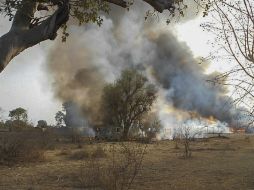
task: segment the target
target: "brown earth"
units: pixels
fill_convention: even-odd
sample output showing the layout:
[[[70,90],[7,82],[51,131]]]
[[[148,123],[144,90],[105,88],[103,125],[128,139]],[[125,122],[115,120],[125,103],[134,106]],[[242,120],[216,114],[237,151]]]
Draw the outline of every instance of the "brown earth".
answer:
[[[231,135],[229,139],[225,138],[214,138],[206,140],[201,140],[191,143],[192,154],[192,158],[183,160],[182,156],[183,148],[175,149],[175,144],[171,141],[162,141],[148,145],[147,149],[147,153],[144,158],[142,170],[137,177],[134,182],[132,189],[141,190],[230,190],[254,190],[254,136],[242,135]],[[86,157],[81,160],[70,159],[70,155],[83,149],[89,150],[94,148],[97,144],[85,145],[79,150],[77,145],[69,144],[59,144],[56,148],[45,153],[45,161],[36,163],[25,164],[21,164],[10,167],[6,166],[0,166],[0,190],[63,190],[82,189],[79,185],[80,166],[87,162]],[[100,147],[107,147],[111,143],[100,143]]]

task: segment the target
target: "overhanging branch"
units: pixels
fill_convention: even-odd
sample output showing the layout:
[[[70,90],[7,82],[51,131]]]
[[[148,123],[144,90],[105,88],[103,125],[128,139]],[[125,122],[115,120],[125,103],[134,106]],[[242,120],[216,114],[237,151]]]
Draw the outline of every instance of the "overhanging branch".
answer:
[[[30,24],[28,15],[35,11],[36,5],[25,9],[29,12],[24,17],[24,12],[25,8],[16,12],[13,24],[11,30],[6,34],[0,37],[0,72],[5,68],[12,59],[24,50],[37,44],[48,39],[52,40],[56,37],[58,29],[69,20],[69,12],[70,10],[68,0],[64,4],[55,11],[55,13],[45,20],[38,25],[32,28],[29,27]]]
[[[142,0],[145,2],[149,4],[156,10],[161,13],[162,12],[165,10],[170,10],[175,7],[172,5],[174,4],[174,0]],[[124,0],[103,0],[109,3],[117,5],[122,7],[125,8],[127,7],[127,2]]]

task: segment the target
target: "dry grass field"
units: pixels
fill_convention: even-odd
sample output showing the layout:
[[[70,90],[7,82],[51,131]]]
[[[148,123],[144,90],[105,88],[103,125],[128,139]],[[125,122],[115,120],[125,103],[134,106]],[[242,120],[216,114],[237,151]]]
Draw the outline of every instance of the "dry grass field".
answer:
[[[206,140],[191,142],[192,156],[190,159],[182,159],[183,148],[175,149],[175,144],[171,141],[162,141],[148,145],[144,159],[142,169],[139,173],[130,189],[145,190],[254,190],[254,136],[240,135],[231,135],[229,139],[225,138],[213,138]],[[85,178],[82,167],[92,160],[88,158],[87,152],[90,152],[98,148],[98,142],[93,144],[85,144],[80,147],[73,144],[58,144],[55,149],[46,152],[44,161],[39,162],[19,164],[12,166],[0,166],[0,190],[53,190],[90,189],[82,186],[82,177]],[[107,150],[113,143],[100,143],[99,146],[104,148],[106,154],[111,154]],[[94,159],[103,164],[107,156],[100,155]]]

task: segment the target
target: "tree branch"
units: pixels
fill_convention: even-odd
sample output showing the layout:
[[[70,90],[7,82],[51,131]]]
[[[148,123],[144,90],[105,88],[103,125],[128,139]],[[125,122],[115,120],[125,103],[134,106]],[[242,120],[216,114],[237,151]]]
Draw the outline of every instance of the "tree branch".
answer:
[[[109,3],[114,4],[121,7],[126,8],[127,6],[127,2],[123,0],[103,0]]]
[[[174,0],[142,0],[149,4],[156,10],[161,13],[165,10],[170,10],[175,7],[172,5],[174,4]]]
[[[36,0],[35,2],[28,0],[23,0],[22,3],[21,7],[18,9],[14,17],[14,19],[12,25],[11,30],[28,30],[30,26],[31,21],[34,16],[34,14],[36,10]]]
[[[174,4],[174,0],[142,0],[145,2],[149,4],[156,10],[161,13],[162,12],[165,10],[170,10],[175,7],[172,5]],[[125,8],[127,7],[127,2],[124,0],[103,0],[105,1],[122,7]]]
[[[38,25],[31,27],[31,23],[34,17],[38,3],[37,0],[32,1],[30,0],[22,0],[21,5],[18,9],[14,17],[13,23],[11,28],[9,32],[1,37],[0,38],[0,74],[11,60],[20,53],[24,50],[37,44],[41,42],[49,39],[54,40],[57,34],[58,29],[69,20],[70,9],[69,0],[59,0],[58,9],[49,17]],[[175,0],[142,0],[150,5],[159,12],[163,12],[163,10],[172,10]],[[120,6],[125,8],[129,5],[126,0],[103,0],[103,1]]]
[[[59,7],[57,11],[51,16],[45,20],[39,25],[29,29],[28,24],[28,18],[24,16],[20,18],[20,15],[24,13],[20,10],[18,10],[15,16],[16,18],[10,31],[6,34],[0,38],[0,72],[5,68],[12,59],[24,50],[37,44],[41,42],[49,39],[54,40],[57,34],[58,29],[65,23],[69,20],[69,4],[65,3],[62,7]],[[31,11],[31,9],[35,9],[32,6],[30,10]]]

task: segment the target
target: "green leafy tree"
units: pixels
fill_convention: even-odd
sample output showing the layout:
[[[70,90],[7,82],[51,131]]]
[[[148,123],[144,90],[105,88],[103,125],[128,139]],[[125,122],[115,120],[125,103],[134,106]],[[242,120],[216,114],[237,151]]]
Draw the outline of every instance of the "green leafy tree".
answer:
[[[63,127],[65,124],[65,118],[66,116],[64,112],[62,111],[58,111],[55,116],[56,124],[57,127]]]
[[[46,128],[48,126],[46,121],[44,120],[39,120],[37,124],[37,127],[42,128]]]
[[[68,36],[67,29],[67,24],[66,24],[70,17],[80,23],[78,24],[84,24],[90,22],[101,25],[103,20],[100,16],[101,12],[108,13],[110,10],[110,5],[113,4],[128,9],[134,1],[124,0],[0,0],[0,12],[3,16],[7,16],[12,23],[10,30],[0,38],[0,73],[6,67],[13,58],[26,49],[46,40],[53,40],[57,37],[57,32],[61,27],[63,32],[62,38],[64,42]],[[171,16],[179,15],[184,16],[184,11],[187,7],[182,0],[142,0],[146,3],[151,5],[156,11],[152,11],[148,11],[147,15],[168,10]],[[198,3],[204,0],[191,0]]]
[[[104,121],[108,127],[119,127],[123,130],[122,137],[125,141],[128,137],[130,128],[134,127],[138,127],[138,123],[145,114],[150,111],[153,104],[156,98],[156,90],[154,86],[148,82],[147,78],[139,72],[135,70],[129,69],[122,71],[120,78],[116,82],[112,84],[108,84],[104,89],[102,100],[102,112]]]
[[[27,110],[24,109],[24,108],[18,107],[20,108],[17,108],[9,112],[9,117],[10,117],[12,121],[22,121],[26,123],[28,119]]]
[[[19,130],[24,127],[29,127],[33,126],[29,124],[28,121],[28,117],[27,110],[26,110],[23,108],[20,107],[10,111],[9,114],[10,120],[6,121],[6,126],[13,129],[14,130]]]

